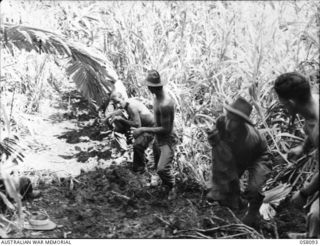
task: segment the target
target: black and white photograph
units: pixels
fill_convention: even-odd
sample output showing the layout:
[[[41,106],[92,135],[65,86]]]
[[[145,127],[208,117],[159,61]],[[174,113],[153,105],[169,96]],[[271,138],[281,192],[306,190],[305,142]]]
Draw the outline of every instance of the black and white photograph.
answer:
[[[49,244],[71,245],[75,239],[118,239],[213,239],[220,242],[249,239],[291,239],[296,244],[319,244],[319,166],[320,2],[316,0],[298,1],[132,1],[4,0],[0,5],[0,244]]]

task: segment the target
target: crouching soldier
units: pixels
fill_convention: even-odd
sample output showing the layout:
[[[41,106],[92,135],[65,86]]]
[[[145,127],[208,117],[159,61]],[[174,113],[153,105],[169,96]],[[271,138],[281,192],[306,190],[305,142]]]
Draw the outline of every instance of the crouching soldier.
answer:
[[[130,130],[131,127],[137,128],[144,127],[154,127],[154,119],[152,114],[144,104],[135,99],[125,99],[119,92],[115,92],[111,94],[111,99],[114,103],[118,103],[128,114],[128,119],[124,118],[123,116],[117,115],[113,117],[113,123],[115,124],[115,128],[120,129],[125,129]],[[145,167],[146,163],[145,158],[145,151],[154,137],[152,133],[145,132],[134,139],[133,148],[134,152],[133,157],[133,171],[141,173],[145,171]]]
[[[12,177],[13,184],[16,191],[20,194],[22,199],[34,199],[40,197],[41,193],[39,190],[34,190],[32,186],[31,181],[29,178],[25,177]],[[0,192],[4,193],[2,194],[7,194],[7,193],[4,180],[0,176]],[[6,208],[6,206],[2,199],[0,197],[0,207],[3,212]]]
[[[304,131],[307,136],[303,144],[291,149],[288,153],[288,159],[297,159],[304,154],[316,148],[316,170],[310,182],[306,183],[303,187],[294,194],[291,200],[296,206],[301,207],[305,204],[305,208],[310,210],[307,217],[307,233],[289,233],[289,238],[320,238],[319,229],[319,150],[319,94],[311,94],[311,89],[309,81],[299,73],[294,72],[282,74],[275,80],[274,88],[280,101],[292,115],[299,114],[305,119]]]
[[[271,172],[271,165],[270,154],[267,148],[266,140],[253,125],[249,118],[252,110],[252,105],[247,102],[244,98],[239,97],[233,104],[225,106],[227,114],[218,118],[216,124],[216,129],[209,134],[209,143],[213,146],[212,181],[212,187],[210,191],[207,195],[207,200],[213,200],[218,201],[223,205],[225,205],[236,211],[241,203],[240,194],[240,184],[239,180],[246,169],[249,172],[248,185],[245,195],[249,203],[248,209],[243,219],[244,223],[250,226],[257,227],[259,220],[259,209],[263,201],[262,188],[267,179],[267,175]]]
[[[120,117],[124,119],[128,119],[128,115],[126,111],[122,108],[121,107],[119,108],[117,103],[114,102],[111,98],[112,95],[119,95],[118,97],[124,98],[124,100],[127,100],[125,96],[119,92],[113,91],[110,96],[107,100],[105,100],[98,110],[100,119],[101,119],[101,123],[105,124],[109,129],[114,131],[115,132],[123,134],[126,138],[127,145],[128,144],[132,144],[132,140],[133,140],[131,135],[130,126],[126,125],[119,121],[114,121],[115,116],[116,117]]]

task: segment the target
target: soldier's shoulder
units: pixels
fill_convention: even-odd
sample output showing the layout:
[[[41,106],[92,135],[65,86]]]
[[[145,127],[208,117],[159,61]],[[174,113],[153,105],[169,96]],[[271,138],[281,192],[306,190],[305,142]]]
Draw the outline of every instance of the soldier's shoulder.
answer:
[[[247,123],[248,134],[249,132],[248,137],[250,137],[252,141],[259,143],[265,141],[265,138],[259,130],[255,127],[248,124]]]
[[[165,99],[165,100],[162,101],[161,106],[165,108],[167,108],[174,107],[175,105],[175,103],[173,99],[169,96],[168,95]]]
[[[128,100],[128,104],[129,102],[127,109],[133,111],[131,110],[136,110],[140,108],[142,106],[139,104],[142,104],[138,101],[133,99],[129,99],[131,100]]]
[[[129,98],[127,101],[128,103],[133,104],[139,103],[139,100],[136,98]]]
[[[139,99],[135,98],[132,98],[128,99],[128,101],[130,105],[139,106],[144,105]]]

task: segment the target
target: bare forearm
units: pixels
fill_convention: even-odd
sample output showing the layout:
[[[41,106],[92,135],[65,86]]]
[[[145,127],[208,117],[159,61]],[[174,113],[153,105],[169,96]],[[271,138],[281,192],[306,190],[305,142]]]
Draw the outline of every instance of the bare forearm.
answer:
[[[166,134],[170,133],[170,129],[167,129],[163,127],[141,127],[143,128],[139,128],[144,132],[145,132],[157,134]]]
[[[120,109],[116,110],[110,113],[105,116],[107,118],[111,117],[111,116],[119,114],[119,113],[123,110]]]
[[[138,127],[136,128],[140,127],[139,123],[132,121],[124,119],[120,119],[118,120],[128,126],[133,127]]]

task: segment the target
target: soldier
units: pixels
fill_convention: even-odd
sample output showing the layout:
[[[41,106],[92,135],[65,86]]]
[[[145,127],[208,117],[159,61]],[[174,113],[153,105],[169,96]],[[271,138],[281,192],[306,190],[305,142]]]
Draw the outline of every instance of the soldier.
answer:
[[[266,140],[253,125],[249,118],[252,110],[252,105],[247,102],[244,98],[240,97],[235,100],[233,104],[225,106],[227,114],[218,118],[216,124],[216,129],[210,133],[208,137],[209,143],[213,146],[212,187],[210,191],[207,195],[207,200],[214,200],[235,210],[239,209],[239,205],[241,205],[240,192],[240,185],[239,180],[246,169],[249,173],[248,186],[245,195],[249,203],[249,207],[243,219],[244,223],[250,226],[257,227],[259,219],[259,209],[263,201],[262,188],[266,181],[268,175],[271,171],[271,167],[270,154],[267,148]]]
[[[110,96],[104,99],[102,105],[98,108],[99,116],[101,119],[102,123],[107,125],[109,129],[114,130],[114,131],[119,133],[124,134],[127,140],[127,144],[131,144],[132,142],[132,138],[130,134],[130,127],[119,122],[117,124],[113,124],[113,118],[116,116],[120,116],[126,119],[127,119],[127,114],[126,114],[124,109],[122,108],[119,109],[117,105],[111,100],[111,96],[112,94],[117,95],[115,94],[120,95],[123,100],[128,100],[128,96],[126,92],[126,90],[122,82],[123,81],[117,80],[114,85],[114,88]]]
[[[34,190],[30,179],[26,177],[22,176],[24,177],[11,177],[15,190],[20,194],[22,199],[33,199],[37,198],[41,196],[41,192],[38,190]],[[0,192],[4,193],[5,194],[7,193],[5,185],[5,183],[2,177],[0,177]],[[6,208],[6,206],[0,197],[0,212],[5,210]]]
[[[113,122],[117,130],[122,129],[125,131],[129,130],[132,127],[136,128],[145,127],[154,127],[154,121],[152,113],[150,112],[144,104],[135,99],[125,99],[120,92],[113,92],[111,95],[111,99],[114,103],[118,103],[128,114],[128,119],[124,118],[123,116],[117,115],[113,117]],[[153,134],[146,132],[142,134],[135,138],[133,146],[134,153],[133,158],[133,171],[141,173],[145,172],[145,151],[154,137]]]
[[[314,148],[317,148],[316,152],[317,158],[316,156],[317,164],[316,171],[310,182],[305,184],[302,189],[298,190],[292,197],[291,202],[296,206],[301,207],[307,203],[306,208],[310,208],[307,218],[307,233],[289,233],[289,238],[319,238],[319,173],[318,169],[319,149],[319,95],[311,93],[311,89],[309,81],[302,75],[296,72],[281,74],[275,81],[274,88],[278,96],[280,102],[286,107],[290,114],[294,115],[297,114],[301,115],[305,120],[304,132],[307,136],[303,144],[291,149],[288,153],[288,159],[296,159],[303,154],[308,152]]]
[[[153,148],[155,163],[159,177],[160,177],[168,195],[169,200],[174,199],[176,196],[175,179],[172,172],[172,164],[174,156],[174,149],[177,139],[174,129],[175,106],[174,102],[167,92],[163,87],[166,83],[160,79],[159,73],[155,70],[152,70],[147,73],[146,84],[151,93],[155,95],[154,100],[154,110],[155,126],[151,127],[141,127],[134,130],[132,135],[136,138],[142,134],[147,133],[155,134],[155,142]]]

